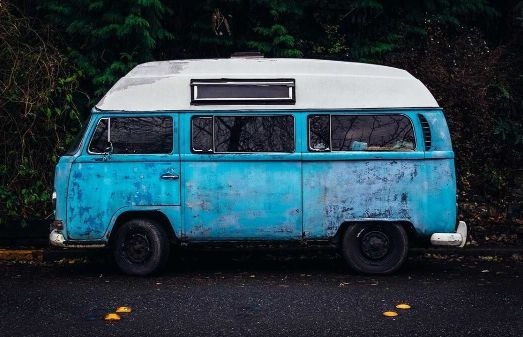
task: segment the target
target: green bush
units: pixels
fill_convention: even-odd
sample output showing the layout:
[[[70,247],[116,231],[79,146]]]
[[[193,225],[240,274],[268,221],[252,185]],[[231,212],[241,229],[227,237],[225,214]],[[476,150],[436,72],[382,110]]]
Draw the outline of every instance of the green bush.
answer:
[[[0,82],[0,124],[2,128],[0,139],[0,213],[0,223],[10,217],[23,218],[39,218],[49,215],[52,184],[53,167],[58,157],[70,143],[71,134],[79,130],[80,124],[79,114],[75,104],[75,99],[78,95],[78,80],[80,72],[71,67],[66,59],[55,46],[49,37],[52,33],[47,26],[27,18],[14,7],[3,4],[0,7]]]

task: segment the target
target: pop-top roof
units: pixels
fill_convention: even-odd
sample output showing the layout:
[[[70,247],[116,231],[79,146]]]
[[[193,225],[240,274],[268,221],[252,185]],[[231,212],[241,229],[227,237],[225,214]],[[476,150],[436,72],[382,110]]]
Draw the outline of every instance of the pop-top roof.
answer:
[[[336,61],[300,59],[232,58],[222,59],[183,60],[151,62],[138,65],[112,87],[95,107],[100,110],[131,111],[194,110],[267,109],[322,109],[395,108],[427,108],[438,107],[438,104],[427,88],[407,71],[391,67],[367,64]],[[269,81],[276,79],[294,79],[295,98],[292,105],[269,102],[266,104],[234,102],[234,104],[215,102],[208,104],[195,104],[191,97],[191,81],[220,79]]]

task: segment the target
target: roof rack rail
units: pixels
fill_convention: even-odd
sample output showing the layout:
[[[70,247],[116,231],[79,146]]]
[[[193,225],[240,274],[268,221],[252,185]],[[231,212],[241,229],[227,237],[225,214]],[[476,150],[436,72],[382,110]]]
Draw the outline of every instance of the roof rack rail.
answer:
[[[230,57],[233,58],[264,58],[264,55],[261,53],[257,51],[248,51],[246,52],[236,52],[232,53]]]

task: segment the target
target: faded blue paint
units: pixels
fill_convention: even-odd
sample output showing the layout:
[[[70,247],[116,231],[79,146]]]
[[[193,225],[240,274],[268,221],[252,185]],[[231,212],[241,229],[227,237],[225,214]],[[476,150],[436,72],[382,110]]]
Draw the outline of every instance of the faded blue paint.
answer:
[[[350,159],[328,162],[318,162],[320,156],[315,154],[315,158],[307,158],[303,165],[304,193],[304,231],[309,238],[314,239],[328,238],[335,235],[340,225],[345,222],[366,220],[407,221],[414,225],[420,235],[429,235],[435,232],[451,232],[454,228],[456,220],[453,175],[447,163],[434,161],[427,162],[421,158],[404,160],[378,159],[370,160]]]
[[[60,158],[55,168],[54,183],[54,190],[56,193],[55,210],[55,219],[65,221],[67,212],[67,191],[71,168],[73,162],[76,157],[70,156],[65,156]],[[63,232],[67,231],[67,227],[65,227]]]
[[[286,160],[271,161],[266,159],[254,160],[257,154],[239,155],[233,156],[243,156],[243,160],[229,161],[224,154],[221,160],[206,161],[204,157],[197,161],[184,161],[181,167],[184,175],[183,186],[184,230],[186,238],[197,240],[218,239],[222,240],[235,239],[300,239],[302,234],[302,204],[300,187],[301,183],[301,164],[299,155],[289,154]],[[183,158],[190,156],[201,156],[197,154],[187,154]]]
[[[111,159],[105,162],[93,162],[92,158],[78,157],[71,169],[71,180],[69,184],[67,214],[68,234],[71,239],[86,239],[93,240],[102,238],[108,227],[110,220],[119,209],[126,206],[136,207],[147,206],[179,205],[179,181],[165,180],[160,179],[161,174],[175,170],[179,172],[179,161],[156,161],[152,163],[144,161],[137,161],[137,158],[132,158],[133,161],[122,161],[126,158],[116,159],[117,155],[113,155]],[[144,155],[141,160],[152,160]]]
[[[441,109],[405,109],[401,110],[346,110],[348,114],[400,113],[410,117],[415,128],[416,150],[411,152],[307,152],[307,115],[322,113],[345,113],[341,111],[256,111],[255,114],[291,114],[295,117],[296,153],[193,154],[190,150],[190,117],[196,114],[248,115],[255,111],[185,112],[154,112],[146,115],[168,115],[173,117],[175,146],[172,153],[167,155],[111,155],[105,162],[102,155],[87,154],[87,143],[99,118],[110,116],[137,116],[142,114],[94,111],[81,148],[77,154],[61,158],[55,172],[55,189],[58,195],[56,217],[65,221],[65,237],[69,240],[95,240],[106,241],[118,216],[126,211],[160,211],[166,215],[179,238],[190,240],[278,240],[325,239],[333,236],[344,221],[409,221],[420,235],[427,236],[435,232],[453,232],[456,224],[456,191],[453,152],[448,129]],[[432,144],[430,151],[423,151],[423,136],[417,114],[423,114],[431,126]],[[179,174],[181,180],[161,180],[160,175],[167,172]]]

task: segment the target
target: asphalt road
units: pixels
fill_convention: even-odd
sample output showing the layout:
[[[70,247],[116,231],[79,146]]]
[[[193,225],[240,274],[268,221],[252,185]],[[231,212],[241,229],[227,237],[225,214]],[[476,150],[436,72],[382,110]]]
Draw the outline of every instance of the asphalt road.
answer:
[[[119,274],[111,264],[99,258],[84,261],[53,263],[43,265],[21,264],[0,264],[0,336],[281,336],[523,336],[523,261],[512,258],[497,259],[468,257],[448,260],[437,258],[413,257],[397,275],[382,277],[361,276],[347,271],[342,260],[329,254],[294,252],[212,252],[182,252],[162,275],[145,278],[130,277]],[[122,321],[110,323],[102,320],[103,315],[121,305],[132,306],[133,312],[122,317]],[[395,318],[386,318],[381,314],[404,301],[413,307],[403,311]]]

